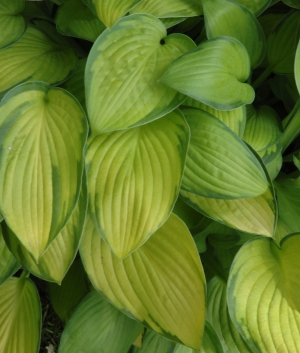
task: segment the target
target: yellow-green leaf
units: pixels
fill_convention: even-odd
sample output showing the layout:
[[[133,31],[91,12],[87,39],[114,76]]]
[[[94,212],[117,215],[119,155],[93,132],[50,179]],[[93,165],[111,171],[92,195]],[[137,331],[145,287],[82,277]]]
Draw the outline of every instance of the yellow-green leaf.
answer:
[[[0,352],[11,353],[33,353],[38,352],[41,332],[41,309],[38,291],[32,281],[27,278],[19,278],[13,277],[0,286],[0,338]]]
[[[126,17],[122,19],[110,30],[104,31],[96,41],[89,55],[86,67],[85,80],[87,109],[92,132],[94,134],[117,130],[144,124],[161,117],[172,111],[184,101],[185,96],[157,82],[172,61],[195,47],[195,43],[188,37],[181,34],[174,34],[167,36],[166,30],[161,21],[151,15],[141,14]]]
[[[267,170],[271,180],[273,181],[277,176],[281,169],[282,165],[282,147],[280,142],[264,150],[258,152],[258,154],[261,158]]]
[[[143,338],[142,342],[142,346],[140,349],[136,347],[134,348],[133,353],[154,353],[152,352],[159,353],[169,353],[171,349],[173,346],[170,340],[168,340],[162,336],[152,331],[148,330],[144,337]]]
[[[235,0],[238,2],[249,9],[251,12],[257,16],[263,12],[269,5],[272,1],[273,0]]]
[[[200,349],[205,319],[205,280],[203,270],[195,244],[186,226],[176,215],[172,214],[166,223],[141,247],[122,261],[114,255],[95,229],[91,220],[87,220],[85,231],[80,247],[81,256],[87,273],[95,288],[104,295],[120,310],[141,322],[146,326],[172,340],[196,349]]]
[[[98,135],[90,141],[86,157],[89,199],[89,208],[96,227],[113,251],[119,258],[123,258],[143,244],[168,218],[178,195],[184,167],[189,138],[189,129],[180,111],[175,111],[151,123],[132,129]]]
[[[231,268],[228,282],[227,299],[230,316],[238,330],[246,342],[254,352],[266,353],[273,352],[300,352],[300,298],[299,294],[300,282],[300,275],[299,271],[300,265],[299,255],[300,249],[300,233],[286,237],[282,242],[280,248],[270,239],[264,238],[256,238],[246,243],[237,254]]]
[[[76,100],[65,89],[51,88],[48,84],[41,82],[30,82],[18,86],[9,92],[1,102],[0,109],[0,161],[0,203],[1,212],[9,226],[24,246],[37,260],[66,224],[75,208],[78,199],[81,186],[83,170],[83,149],[85,144],[87,132],[87,125],[86,116]]]

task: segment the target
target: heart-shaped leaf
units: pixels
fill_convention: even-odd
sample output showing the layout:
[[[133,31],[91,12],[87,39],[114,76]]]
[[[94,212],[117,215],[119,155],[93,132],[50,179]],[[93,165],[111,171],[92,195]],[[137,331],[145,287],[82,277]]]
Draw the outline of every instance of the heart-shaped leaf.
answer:
[[[136,347],[134,348],[133,353],[154,353],[152,352],[159,353],[169,353],[171,349],[173,346],[170,340],[168,340],[162,336],[152,331],[148,330],[142,341],[142,345],[141,349],[140,349]]]
[[[250,74],[250,61],[246,48],[237,40],[230,37],[219,37],[203,42],[195,49],[182,56],[173,62],[167,69],[159,81],[170,87],[214,108],[220,110],[229,110],[234,109],[246,104],[252,103],[255,94],[253,88],[245,82]]]
[[[92,133],[96,134],[141,125],[161,117],[173,110],[183,102],[185,97],[177,92],[157,82],[170,63],[183,54],[195,47],[194,42],[186,36],[179,34],[174,34],[166,37],[166,30],[163,24],[155,17],[144,14],[127,16],[122,19],[110,30],[104,31],[96,41],[89,55],[86,67],[85,77],[86,97],[87,107]]]
[[[87,132],[87,123],[85,114],[76,100],[66,91],[56,88],[51,88],[48,84],[41,82],[30,82],[18,86],[9,92],[1,102],[0,109],[0,140],[1,144],[0,155],[0,189],[1,211],[8,225],[16,235],[24,246],[33,256],[37,260],[66,224],[76,206],[81,186],[83,170],[83,149],[85,144]]]
[[[79,353],[84,352],[88,349],[88,353],[122,353],[127,352],[132,343],[142,330],[142,325],[129,318],[114,307],[109,303],[96,291],[92,291],[83,299],[72,315],[65,328],[62,335],[58,353]]]
[[[264,193],[268,187],[268,182],[265,174],[259,162],[244,142],[223,123],[218,119],[206,112],[199,109],[191,108],[182,109],[191,130],[191,138],[181,189],[204,197],[226,199],[233,199],[255,197]]]
[[[24,10],[25,6],[25,0],[16,0],[10,1],[4,0],[0,0],[0,34],[1,32],[0,41],[0,49],[10,46],[20,39],[24,34],[28,26],[28,22],[22,14]]]
[[[86,223],[86,229],[80,247],[81,256],[87,273],[95,288],[102,293],[119,309],[142,323],[146,326],[172,340],[196,349],[200,349],[202,333],[205,320],[205,281],[203,271],[195,244],[186,226],[176,215],[172,214],[166,223],[141,247],[121,262],[111,251],[94,227],[92,221],[88,219]]]
[[[29,278],[18,278],[14,277],[7,280],[4,284],[0,286],[0,338],[0,351],[3,352],[15,353],[26,352],[37,352],[39,348],[41,325],[41,309],[38,291],[33,283]]]
[[[232,0],[202,0],[207,38],[210,39],[220,36],[226,36],[238,39],[247,49],[251,62],[252,69],[257,67],[262,61],[265,55],[266,47],[266,42],[264,33],[257,19],[247,8]]]
[[[189,138],[189,129],[180,111],[174,111],[166,116],[151,123],[132,129],[97,135],[89,144],[86,157],[89,195],[89,208],[96,227],[113,251],[119,258],[123,258],[143,244],[168,218],[178,195],[184,167]]]
[[[227,299],[230,316],[243,338],[254,352],[300,352],[300,333],[299,329],[300,323],[300,298],[299,294],[300,282],[299,270],[300,266],[299,254],[300,250],[300,234],[295,234],[283,239],[280,249],[271,239],[263,238],[256,238],[246,243],[237,254],[231,268],[228,282]]]
[[[272,1],[273,0],[235,0],[238,2],[249,9],[251,12],[257,16],[263,12],[269,5]]]

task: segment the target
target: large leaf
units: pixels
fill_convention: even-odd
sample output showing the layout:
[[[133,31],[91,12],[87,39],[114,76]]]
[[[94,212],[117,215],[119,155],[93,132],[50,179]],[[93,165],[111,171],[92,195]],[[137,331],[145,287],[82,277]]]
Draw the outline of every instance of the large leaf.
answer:
[[[0,50],[13,44],[21,38],[24,34],[28,26],[28,22],[22,14],[24,10],[25,6],[25,0],[13,0],[9,1],[5,0],[0,0],[0,34],[1,32],[0,41]]]
[[[160,18],[192,17],[201,15],[203,12],[201,2],[197,0],[162,0],[164,1],[156,0],[143,0],[129,12],[131,13],[147,13]]]
[[[182,190],[202,196],[211,198],[232,199],[255,197],[264,193],[268,187],[268,182],[265,174],[259,162],[244,142],[223,123],[212,115],[199,109],[191,108],[182,109],[191,130],[191,138],[184,175],[181,186]]]
[[[35,27],[29,27],[25,35],[16,43],[12,46],[4,50],[0,51],[0,92],[6,91],[12,87],[22,82],[36,80],[47,82],[52,85],[57,84],[67,78],[75,68],[77,60],[74,50],[59,43],[55,42],[51,39],[42,31]]]
[[[189,129],[180,111],[175,111],[162,118],[151,123],[132,129],[97,135],[89,144],[86,157],[89,194],[89,207],[96,227],[113,251],[119,258],[123,258],[143,244],[166,220],[169,216],[177,198],[184,168],[189,137]]]
[[[233,37],[239,40],[247,49],[251,62],[252,69],[257,67],[262,61],[264,57],[266,48],[266,43],[264,33],[257,19],[247,8],[232,0],[202,0],[205,20],[206,31],[208,39],[211,39],[220,36],[224,36]]]
[[[89,6],[97,15],[102,22],[109,28],[113,26],[117,20],[124,16],[134,5],[138,4],[142,0],[121,0],[123,1],[117,0],[83,0],[83,2]]]
[[[141,247],[121,262],[111,251],[95,229],[91,220],[87,220],[85,233],[80,246],[80,252],[87,273],[95,288],[106,296],[117,308],[141,322],[146,326],[172,340],[196,349],[200,349],[205,317],[205,280],[203,271],[195,244],[186,226],[176,215],[172,214],[166,223]]]
[[[257,238],[249,241],[239,251],[232,265],[228,283],[227,297],[229,312],[235,325],[247,343],[254,352],[268,353],[273,352],[300,352],[300,298],[299,294],[300,282],[300,275],[299,271],[300,265],[299,257],[300,247],[300,233],[285,238],[279,249],[271,239],[263,238]]]
[[[22,265],[26,269],[37,277],[50,282],[61,283],[76,255],[79,246],[79,242],[83,231],[87,208],[87,198],[86,181],[84,179],[82,188],[78,202],[67,224],[50,244],[37,263],[33,256],[29,253],[16,236],[8,227],[4,227],[5,240],[15,257]]]
[[[20,264],[13,255],[10,251],[5,242],[2,233],[2,229],[0,226],[0,286],[17,271],[21,266]]]
[[[87,107],[92,133],[96,134],[125,128],[140,125],[158,118],[173,110],[183,102],[185,97],[177,92],[157,82],[169,64],[177,58],[195,47],[194,42],[186,36],[179,34],[174,34],[166,37],[166,30],[163,24],[155,17],[144,14],[127,16],[122,19],[110,30],[104,31],[96,41],[89,55],[86,68],[85,81]]]
[[[177,90],[218,110],[230,110],[252,102],[255,94],[253,88],[245,82],[250,74],[250,60],[246,49],[238,40],[228,37],[219,37],[201,43],[198,47],[177,59],[169,66],[162,77],[159,81],[172,88]]]
[[[213,115],[220,120],[232,130],[236,134],[241,137],[243,136],[246,124],[246,109],[244,105],[240,107],[232,110],[227,111],[223,110],[218,110],[211,107],[196,100],[191,98],[187,98],[183,105],[198,108],[204,110]]]
[[[74,312],[67,324],[62,335],[58,353],[80,353],[88,351],[88,353],[123,353],[127,352],[130,346],[142,329],[142,326],[119,311],[109,303],[96,291],[91,291],[81,302]]]
[[[10,353],[33,353],[38,352],[40,339],[41,325],[41,310],[38,291],[30,279],[26,278],[17,278],[13,277],[0,286],[0,338],[0,351]]]
[[[228,226],[245,232],[272,237],[274,234],[276,223],[276,204],[272,193],[269,189],[263,194],[257,197],[233,200],[226,200],[202,197],[182,190],[181,189],[180,194],[186,202],[200,212],[209,217]]]
[[[0,155],[0,188],[1,212],[9,226],[24,246],[37,260],[66,224],[76,205],[80,190],[83,171],[83,160],[82,156],[87,134],[87,124],[85,115],[78,103],[68,92],[57,88],[51,88],[48,84],[40,82],[30,82],[18,86],[9,92],[2,101],[0,107],[0,140],[1,144]]]
[[[238,2],[248,8],[251,12],[257,16],[260,14],[268,7],[272,0],[235,0]]]
[[[75,37],[80,38],[94,42],[97,38],[106,28],[105,26],[91,10],[80,0],[66,0],[58,9],[55,21],[57,25],[57,30],[62,34]]]
[[[172,342],[152,331],[147,331],[146,335],[143,337],[141,350],[140,348],[135,347],[132,353],[170,353],[172,346],[173,348]]]

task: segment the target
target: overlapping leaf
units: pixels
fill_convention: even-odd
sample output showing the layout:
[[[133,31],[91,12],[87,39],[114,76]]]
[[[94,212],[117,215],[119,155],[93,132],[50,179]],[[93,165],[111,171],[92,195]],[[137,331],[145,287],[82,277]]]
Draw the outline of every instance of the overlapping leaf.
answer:
[[[237,40],[230,37],[219,37],[201,43],[198,47],[177,59],[169,66],[162,77],[159,81],[172,88],[177,90],[218,110],[231,110],[250,103],[254,100],[254,91],[251,86],[242,82],[246,81],[250,73],[250,61],[246,48]]]
[[[170,63],[183,54],[195,47],[194,41],[183,35],[176,34],[166,37],[166,30],[163,24],[155,17],[144,14],[127,16],[122,19],[110,30],[104,31],[96,41],[89,55],[86,67],[85,80],[87,107],[92,133],[96,134],[144,124],[160,117],[172,111],[184,101],[185,97],[177,92],[157,82]]]
[[[204,13],[206,31],[208,39],[211,39],[220,36],[227,36],[236,38],[246,47],[251,61],[251,65],[252,69],[257,67],[262,61],[264,57],[266,48],[266,43],[264,33],[258,21],[252,13],[247,8],[232,0],[202,0]]]
[[[135,321],[129,318],[111,305],[96,291],[92,291],[84,298],[74,312],[67,324],[62,335],[58,353],[80,353],[86,351],[87,347],[89,353],[122,353],[127,352],[131,345],[142,329],[141,325]]]
[[[249,9],[251,12],[257,16],[263,12],[268,6],[272,1],[273,0],[235,0],[238,2]]]
[[[39,348],[41,325],[41,310],[38,291],[32,281],[27,278],[19,278],[13,277],[0,286],[0,338],[0,351],[3,352],[17,353],[24,352],[37,352]]]
[[[280,249],[271,239],[263,238],[256,238],[246,243],[239,251],[233,263],[228,281],[227,300],[230,315],[235,325],[247,343],[253,351],[265,353],[274,352],[300,352],[300,303],[299,290],[300,282],[299,265],[300,237],[299,233],[285,238],[281,244]]]
[[[169,353],[173,346],[171,342],[162,336],[152,331],[148,330],[142,341],[142,345],[141,349],[140,349],[136,347],[134,348],[133,353],[154,353],[152,352],[159,353]]]
[[[271,180],[273,181],[277,176],[282,166],[282,147],[280,142],[271,147],[264,150],[258,152],[258,155],[261,157],[262,161],[266,167],[267,170]]]
[[[170,214],[177,197],[184,167],[189,138],[189,129],[180,111],[175,111],[151,123],[132,129],[103,134],[97,136],[90,141],[86,157],[89,194],[89,207],[96,226],[101,235],[107,242],[113,251],[119,258],[123,258],[143,244],[166,220]]]
[[[268,187],[268,182],[265,174],[259,162],[243,141],[218,119],[206,112],[199,109],[191,108],[182,109],[191,130],[191,138],[184,175],[182,182],[181,189],[188,192],[198,195],[211,198],[232,199],[255,197],[264,193]]]
[[[67,92],[61,89],[51,88],[48,84],[40,82],[33,82],[20,85],[9,92],[1,102],[0,111],[1,120],[0,125],[0,139],[1,143],[0,156],[1,161],[0,186],[1,212],[9,226],[24,246],[37,260],[66,224],[76,205],[80,190],[83,170],[83,160],[82,155],[87,133],[87,126],[85,114],[75,99]]]
[[[146,326],[172,340],[200,350],[202,333],[205,319],[205,282],[204,275],[195,244],[186,226],[176,215],[172,214],[166,223],[141,247],[121,262],[111,251],[95,229],[91,220],[87,219],[85,232],[80,247],[80,252],[87,273],[95,288],[106,296],[117,308],[141,322]]]
[[[298,0],[283,0],[284,3],[289,6],[293,8],[300,9],[300,2],[299,4]]]

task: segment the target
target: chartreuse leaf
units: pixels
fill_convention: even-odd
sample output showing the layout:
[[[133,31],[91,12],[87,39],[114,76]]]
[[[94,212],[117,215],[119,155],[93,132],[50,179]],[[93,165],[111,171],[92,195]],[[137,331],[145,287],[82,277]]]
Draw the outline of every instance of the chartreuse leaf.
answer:
[[[300,17],[300,11],[295,10],[288,13],[280,22],[274,30],[270,35],[268,39],[267,46],[267,57],[269,65],[269,70],[274,72],[278,74],[286,74],[293,73],[294,71],[295,52],[298,44],[299,39],[298,28]]]
[[[297,88],[300,95],[300,41],[299,41],[296,52],[295,59],[295,66],[294,71],[295,69],[295,77]]]
[[[134,348],[133,353],[154,353],[152,352],[159,353],[170,353],[171,349],[173,346],[171,342],[162,336],[152,331],[148,330],[142,341],[142,345],[141,349],[140,349],[136,347]]]
[[[102,134],[92,138],[89,144],[86,157],[89,197],[89,208],[97,229],[116,255],[122,259],[142,245],[168,218],[178,195],[185,162],[189,139],[189,129],[180,111],[175,111],[151,123],[132,129]]]
[[[300,9],[300,4],[298,0],[283,0],[284,3],[289,6],[293,8]]]
[[[190,17],[202,15],[203,13],[201,2],[196,0],[162,0],[164,1],[156,0],[143,0],[129,12],[132,13],[145,13],[150,14],[156,17],[162,18],[181,17]]]
[[[28,26],[28,22],[22,14],[24,10],[25,6],[25,0],[13,0],[9,1],[5,0],[0,0],[0,34],[1,32],[0,41],[0,49],[10,46],[20,39],[24,34]]]
[[[45,81],[52,85],[60,83],[68,77],[75,68],[77,60],[74,50],[69,47],[55,42],[51,39],[43,32],[37,28],[30,26],[24,36],[16,43],[12,46],[4,50],[0,51],[0,92],[6,91],[12,87],[24,81],[33,80]]]
[[[265,193],[257,197],[232,200],[228,200],[208,198],[197,195],[181,190],[180,194],[186,202],[200,212],[209,217],[228,226],[245,232],[272,237],[275,231],[276,219],[276,204],[272,192],[268,189]]]
[[[104,23],[106,27],[112,27],[116,21],[125,15],[134,5],[138,4],[142,0],[121,0],[123,1],[117,0],[83,0],[84,3],[91,8],[92,11],[97,14],[98,18]]]
[[[269,5],[271,2],[271,0],[235,0],[238,2],[249,9],[251,12],[257,16],[263,12]]]
[[[60,284],[73,261],[76,255],[79,246],[79,242],[82,234],[86,215],[87,205],[87,198],[86,181],[84,180],[82,188],[78,202],[67,224],[66,225],[48,247],[39,259],[38,263],[22,244],[13,232],[7,227],[3,226],[6,241],[10,249],[16,258],[29,272],[42,279],[51,282],[55,282]]]
[[[208,39],[211,39],[220,36],[226,36],[236,38],[244,45],[248,52],[250,59],[252,69],[257,67],[262,61],[264,57],[266,48],[266,42],[264,33],[257,19],[247,8],[232,0],[202,0],[204,13],[206,31]]]
[[[218,110],[229,110],[237,108],[243,105],[251,103],[254,99],[255,94],[253,88],[245,82],[250,74],[250,60],[246,49],[238,40],[228,37],[219,37],[203,42],[195,49],[182,56],[173,62],[167,69],[159,81],[172,88],[177,90]]]
[[[158,118],[173,110],[183,102],[185,97],[177,92],[157,82],[169,64],[177,58],[195,47],[194,42],[189,38],[180,34],[174,34],[166,37],[166,30],[161,21],[151,15],[141,14],[126,17],[122,19],[110,30],[104,31],[96,41],[89,55],[86,67],[85,80],[87,108],[92,132],[94,134],[126,128],[143,124]]]
[[[299,290],[300,282],[299,269],[300,233],[286,237],[281,243],[280,249],[271,239],[263,238],[256,238],[248,242],[240,249],[233,262],[228,280],[227,299],[229,312],[232,320],[246,342],[254,352],[300,352],[300,346],[300,303]]]
[[[269,148],[279,142],[282,135],[282,129],[280,119],[278,115],[274,109],[267,105],[263,105],[256,109],[253,107],[247,110],[247,122],[243,138],[252,148],[258,152]]]
[[[96,291],[91,291],[80,303],[69,320],[63,332],[59,348],[57,353],[81,353],[87,351],[90,353],[126,353],[132,343],[142,330],[142,325],[129,318],[118,310],[108,302]]]
[[[25,277],[20,278],[12,277],[0,286],[0,310],[1,314],[0,319],[0,351],[3,352],[15,353],[26,352],[38,352],[40,339],[41,325],[41,309],[38,291],[32,281]]]
[[[61,34],[87,40],[94,42],[97,38],[106,28],[105,26],[91,10],[80,0],[67,0],[58,8],[55,21],[57,26],[57,29]]]
[[[265,174],[259,162],[244,142],[223,123],[212,115],[199,109],[191,108],[184,108],[182,110],[190,127],[191,133],[191,139],[187,157],[187,160],[181,187],[182,190],[198,195],[211,198],[230,199],[246,198],[259,196],[267,190],[268,186],[268,182]]]
[[[85,115],[78,103],[68,92],[57,88],[51,88],[48,84],[41,82],[28,82],[13,89],[2,99],[0,107],[0,140],[1,144],[0,153],[0,189],[1,211],[8,225],[24,246],[33,256],[37,260],[55,238],[68,221],[76,205],[80,190],[83,171],[83,160],[82,155],[87,133],[87,124]]]
[[[205,280],[203,270],[195,244],[186,226],[176,215],[172,214],[166,223],[141,247],[122,261],[114,255],[96,230],[91,219],[87,219],[85,231],[80,247],[81,256],[86,271],[94,287],[104,295],[121,311],[141,322],[146,326],[169,339],[191,347],[195,349],[200,349],[205,319]]]
[[[246,124],[246,109],[244,105],[240,107],[232,110],[227,111],[223,110],[218,110],[196,100],[191,98],[187,98],[183,105],[198,108],[204,110],[213,115],[220,120],[232,130],[236,134],[241,137],[243,136]]]
[[[10,251],[5,242],[2,234],[2,230],[0,226],[0,286],[17,271],[21,266],[20,264],[13,255]]]

